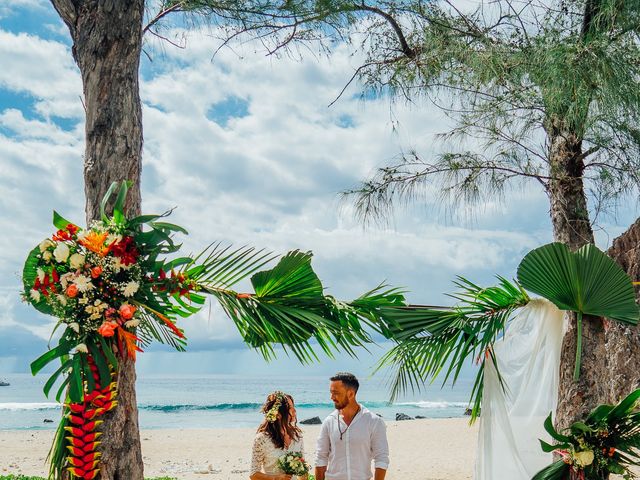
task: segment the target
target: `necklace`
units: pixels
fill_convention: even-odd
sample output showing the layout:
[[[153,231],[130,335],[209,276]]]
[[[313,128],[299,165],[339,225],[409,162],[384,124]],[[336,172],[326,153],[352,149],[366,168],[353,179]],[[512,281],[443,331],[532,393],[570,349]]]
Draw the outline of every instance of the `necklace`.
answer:
[[[358,405],[358,410],[357,408],[356,412],[352,418],[351,421],[346,427],[344,431],[341,430],[340,421],[339,415],[338,418],[338,428],[340,435],[340,440],[343,440],[343,436],[347,431],[358,413],[359,413],[360,409],[360,405]]]

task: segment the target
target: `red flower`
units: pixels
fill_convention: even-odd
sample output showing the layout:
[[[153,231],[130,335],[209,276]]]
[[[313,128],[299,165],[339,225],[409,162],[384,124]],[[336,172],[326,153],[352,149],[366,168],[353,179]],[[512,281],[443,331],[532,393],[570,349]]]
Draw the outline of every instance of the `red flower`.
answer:
[[[128,320],[132,318],[136,310],[136,307],[132,305],[128,304],[124,303],[126,304],[122,304],[119,310],[120,315],[124,320]]]
[[[133,237],[129,236],[125,237],[119,242],[112,245],[111,250],[113,252],[114,256],[120,258],[121,262],[126,266],[136,263],[139,253],[138,249],[136,247]]]
[[[98,333],[104,337],[112,337],[114,334],[115,329],[119,326],[116,322],[105,322],[98,328]]]
[[[91,276],[93,279],[97,279],[101,274],[102,273],[102,269],[100,266],[96,266],[91,269]]]
[[[76,285],[74,284],[69,284],[67,287],[66,291],[66,295],[71,298],[75,298],[76,297],[78,293],[78,289]]]

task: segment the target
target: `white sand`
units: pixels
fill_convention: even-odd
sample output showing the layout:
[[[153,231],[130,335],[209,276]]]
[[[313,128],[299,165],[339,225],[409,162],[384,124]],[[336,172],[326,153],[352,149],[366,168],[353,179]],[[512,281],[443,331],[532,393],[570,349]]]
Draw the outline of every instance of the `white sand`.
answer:
[[[141,432],[145,476],[171,476],[181,480],[204,479],[220,480],[227,479],[237,480],[247,479],[254,429],[187,429],[181,430],[146,430]],[[394,480],[458,480],[471,479],[476,448],[477,426],[469,427],[467,418],[455,419],[426,419],[387,423],[391,460],[387,478]],[[47,467],[45,461],[54,431],[0,431],[0,474],[46,475]],[[319,426],[303,427],[307,457],[312,462]]]

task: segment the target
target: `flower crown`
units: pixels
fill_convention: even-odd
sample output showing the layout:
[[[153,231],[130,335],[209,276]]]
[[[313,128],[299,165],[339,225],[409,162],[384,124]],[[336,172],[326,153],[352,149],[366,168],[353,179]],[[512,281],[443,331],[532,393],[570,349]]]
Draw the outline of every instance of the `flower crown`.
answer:
[[[276,399],[272,406],[269,410],[265,412],[265,418],[267,422],[272,423],[276,421],[277,419],[278,412],[280,408],[285,397],[285,393],[280,391],[274,391],[270,396],[270,397],[275,395]],[[266,404],[263,408],[263,412],[266,409]]]

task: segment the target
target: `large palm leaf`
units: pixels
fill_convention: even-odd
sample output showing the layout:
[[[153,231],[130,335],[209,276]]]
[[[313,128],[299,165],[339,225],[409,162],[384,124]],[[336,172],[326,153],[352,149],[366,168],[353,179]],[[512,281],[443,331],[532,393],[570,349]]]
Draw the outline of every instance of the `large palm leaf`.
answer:
[[[479,367],[471,394],[472,412],[471,421],[475,420],[480,411],[483,387],[485,358],[490,357],[494,360],[492,345],[503,331],[507,322],[514,310],[528,303],[530,298],[522,288],[500,277],[498,287],[482,288],[459,276],[456,284],[461,291],[451,296],[460,302],[455,307],[385,307],[383,316],[389,328],[389,337],[397,343],[379,362],[377,369],[388,368],[392,369],[391,396],[392,400],[409,389],[419,389],[426,383],[434,380],[444,371],[443,384],[450,379],[454,385],[463,366],[470,361],[477,361]]]
[[[635,326],[640,316],[631,279],[618,264],[591,243],[572,253],[564,243],[551,243],[538,248],[528,253],[519,265],[517,274],[519,282],[523,287],[548,299],[562,310],[577,311],[577,346],[574,378],[579,378],[582,344],[582,322],[584,314],[605,317]]]
[[[199,273],[198,283],[203,291],[215,297],[229,317],[233,320],[246,343],[259,350],[267,360],[275,357],[274,345],[279,344],[287,351],[292,352],[301,362],[308,362],[318,359],[312,345],[312,339],[330,357],[336,349],[355,355],[354,347],[363,347],[372,342],[367,325],[382,332],[389,328],[385,319],[385,308],[395,305],[405,305],[402,292],[382,285],[351,302],[343,302],[324,294],[322,283],[311,267],[312,254],[308,252],[293,251],[283,256],[275,267],[269,270],[256,272],[255,265],[264,265],[264,260],[273,258],[260,252],[252,252],[246,255],[232,254],[232,258],[215,255]],[[234,284],[249,276],[255,293],[239,293],[231,289]],[[238,268],[238,263],[244,264],[244,268]]]

